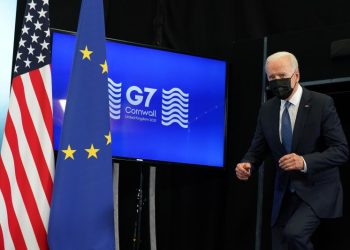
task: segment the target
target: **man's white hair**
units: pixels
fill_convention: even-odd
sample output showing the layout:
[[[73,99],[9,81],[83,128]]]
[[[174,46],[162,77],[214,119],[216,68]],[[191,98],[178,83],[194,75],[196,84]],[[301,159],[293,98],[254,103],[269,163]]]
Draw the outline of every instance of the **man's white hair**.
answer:
[[[291,53],[285,51],[281,51],[270,55],[266,60],[265,67],[265,69],[267,65],[270,61],[278,59],[282,57],[289,57],[292,64],[294,70],[296,70],[298,67],[298,62],[295,56]]]

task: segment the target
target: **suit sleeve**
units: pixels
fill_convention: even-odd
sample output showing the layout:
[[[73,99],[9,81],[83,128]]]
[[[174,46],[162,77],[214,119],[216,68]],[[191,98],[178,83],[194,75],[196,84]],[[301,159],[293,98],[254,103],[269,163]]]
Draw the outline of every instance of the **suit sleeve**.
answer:
[[[321,152],[316,152],[309,154],[303,155],[304,159],[306,162],[308,169],[308,173],[312,174],[329,168],[338,167],[344,164],[348,159],[348,146],[345,135],[342,128],[341,123],[335,108],[333,100],[329,96],[323,110],[322,121],[322,128],[321,137],[324,142],[325,146],[325,150]]]
[[[247,152],[241,162],[247,162],[251,163],[252,167],[252,170],[255,171],[261,164],[265,157],[268,152],[269,148],[262,128],[262,120],[261,122],[262,117],[261,112],[262,114],[262,110],[260,110],[259,114],[256,128],[254,136],[250,146]]]

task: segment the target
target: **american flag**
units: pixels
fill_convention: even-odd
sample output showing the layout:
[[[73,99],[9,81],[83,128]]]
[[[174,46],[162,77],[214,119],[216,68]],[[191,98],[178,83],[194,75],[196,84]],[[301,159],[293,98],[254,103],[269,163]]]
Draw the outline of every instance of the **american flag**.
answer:
[[[47,238],[48,223],[54,174],[54,168],[52,110],[51,84],[49,10],[49,0],[28,0],[25,13],[14,69],[8,114],[6,120],[0,158],[0,226],[2,234],[4,249],[48,249]]]

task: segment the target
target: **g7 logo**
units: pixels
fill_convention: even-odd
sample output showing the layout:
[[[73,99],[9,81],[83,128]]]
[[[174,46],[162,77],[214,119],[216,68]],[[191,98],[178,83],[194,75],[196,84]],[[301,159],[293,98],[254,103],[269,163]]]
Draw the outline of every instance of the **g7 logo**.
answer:
[[[139,105],[143,102],[144,94],[143,92],[147,93],[147,96],[145,102],[145,107],[149,107],[151,99],[157,90],[157,89],[145,87],[143,90],[137,86],[132,86],[127,89],[126,96],[127,99],[130,104],[135,106]]]

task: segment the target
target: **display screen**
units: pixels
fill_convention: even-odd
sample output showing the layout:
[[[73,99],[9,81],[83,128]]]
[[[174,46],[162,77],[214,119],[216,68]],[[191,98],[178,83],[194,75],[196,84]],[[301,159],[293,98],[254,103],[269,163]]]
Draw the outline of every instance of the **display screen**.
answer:
[[[1,20],[0,25],[1,35],[2,39],[0,39],[0,58],[1,62],[0,71],[0,149],[2,142],[3,136],[3,132],[8,106],[10,90],[12,69],[12,62],[14,41],[14,37],[16,17],[16,9],[17,1],[9,0],[0,0],[0,12]]]
[[[111,121],[112,145],[112,152],[114,157],[147,161],[156,161],[218,167],[224,167],[225,137],[225,122],[226,62],[219,60],[201,57],[139,45],[125,43],[107,39],[106,48],[108,67],[109,106]],[[54,131],[54,146],[58,149],[69,80],[69,76],[72,64],[76,39],[74,34],[53,31],[52,56]]]

